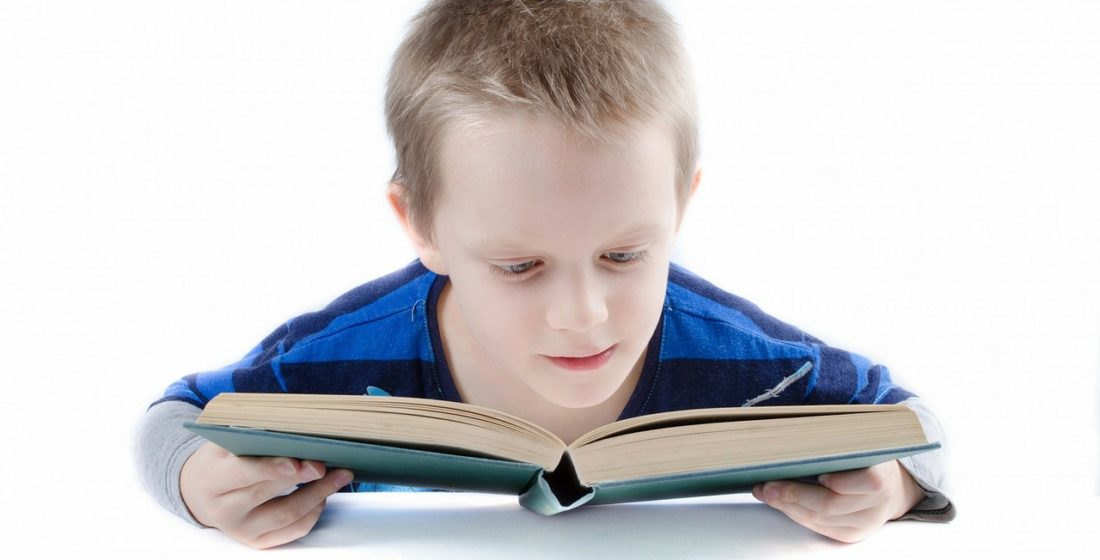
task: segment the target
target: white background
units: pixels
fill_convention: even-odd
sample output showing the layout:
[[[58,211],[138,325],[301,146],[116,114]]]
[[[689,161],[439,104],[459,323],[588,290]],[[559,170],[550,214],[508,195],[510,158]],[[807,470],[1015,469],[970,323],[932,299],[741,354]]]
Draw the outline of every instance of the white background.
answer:
[[[1100,202],[1100,8],[1090,2],[680,2],[670,2],[693,58],[702,110],[703,182],[682,230],[678,260],[708,279],[831,343],[887,364],[898,381],[927,398],[947,429],[952,493],[961,510],[1027,506],[1027,498],[1098,495],[1098,404],[1100,400]],[[414,258],[382,197],[394,163],[382,120],[382,96],[389,59],[419,2],[140,1],[86,2],[3,1],[0,8],[0,338],[3,369],[0,415],[4,431],[0,500],[21,536],[49,544],[58,527],[50,508],[66,507],[108,527],[136,516],[165,516],[139,489],[132,456],[133,432],[146,407],[177,377],[234,362],[276,326]]]

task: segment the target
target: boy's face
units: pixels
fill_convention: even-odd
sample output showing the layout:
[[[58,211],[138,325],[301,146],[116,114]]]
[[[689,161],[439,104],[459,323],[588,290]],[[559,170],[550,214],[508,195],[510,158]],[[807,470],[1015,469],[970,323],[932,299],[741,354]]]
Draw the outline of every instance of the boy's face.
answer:
[[[460,317],[459,325],[442,325],[450,349],[467,354],[450,360],[478,368],[479,376],[503,387],[518,382],[555,405],[573,408],[593,406],[606,401],[641,365],[644,352],[658,322],[665,295],[670,255],[678,223],[672,135],[659,125],[638,125],[622,136],[622,145],[584,143],[554,123],[527,117],[496,119],[444,135],[441,152],[441,192],[433,223],[435,246],[420,246],[422,259],[432,270],[450,276],[451,288],[444,305],[455,305],[450,315],[443,309],[439,317]]]

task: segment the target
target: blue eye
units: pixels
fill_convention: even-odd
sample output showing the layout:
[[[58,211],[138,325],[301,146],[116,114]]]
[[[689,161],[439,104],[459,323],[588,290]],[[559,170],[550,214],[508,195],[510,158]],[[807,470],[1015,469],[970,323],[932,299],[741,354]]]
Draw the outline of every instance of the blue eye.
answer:
[[[617,264],[629,264],[637,262],[643,262],[648,259],[648,254],[644,251],[638,251],[634,252],[613,252],[607,253],[607,258],[611,261]]]
[[[528,271],[534,267],[535,263],[534,261],[530,261],[522,263],[515,265],[505,265],[501,267],[501,268],[510,273],[515,274],[521,274]]]
[[[507,278],[520,276],[528,272],[534,268],[537,263],[534,261],[527,261],[527,262],[511,265],[494,265],[490,267],[493,272]]]

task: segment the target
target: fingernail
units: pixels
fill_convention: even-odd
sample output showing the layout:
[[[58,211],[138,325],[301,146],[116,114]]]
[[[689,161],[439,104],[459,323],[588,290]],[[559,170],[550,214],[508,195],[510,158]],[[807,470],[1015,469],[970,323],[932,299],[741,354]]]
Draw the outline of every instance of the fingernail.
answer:
[[[333,480],[335,484],[338,488],[346,485],[350,483],[353,479],[353,475],[350,471],[342,470],[336,474]]]
[[[763,494],[765,501],[769,501],[778,500],[780,497],[780,491],[776,488],[772,486],[764,486]]]

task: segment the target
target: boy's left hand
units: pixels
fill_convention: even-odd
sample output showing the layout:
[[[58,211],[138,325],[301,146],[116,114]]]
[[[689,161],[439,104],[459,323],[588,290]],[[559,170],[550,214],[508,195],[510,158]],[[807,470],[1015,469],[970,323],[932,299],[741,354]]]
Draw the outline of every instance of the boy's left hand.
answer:
[[[844,542],[856,542],[867,537],[887,521],[901,517],[924,498],[925,494],[903,467],[895,460],[868,468],[822,475],[817,478],[821,486],[789,480],[768,482],[754,486],[753,496],[782,512],[796,522],[827,537]]]

